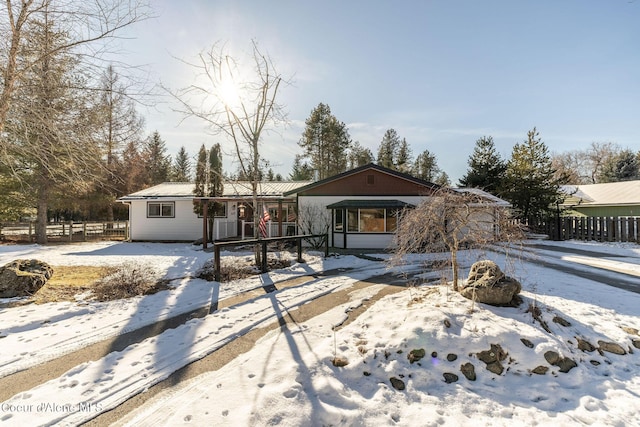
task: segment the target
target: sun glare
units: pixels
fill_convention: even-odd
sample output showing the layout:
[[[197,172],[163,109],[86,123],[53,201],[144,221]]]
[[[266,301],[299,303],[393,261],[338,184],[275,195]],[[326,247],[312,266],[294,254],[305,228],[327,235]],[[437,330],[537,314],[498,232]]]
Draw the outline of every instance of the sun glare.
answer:
[[[221,100],[226,106],[230,107],[234,107],[238,105],[240,101],[240,97],[239,90],[237,86],[231,78],[222,80],[218,88],[218,94]]]

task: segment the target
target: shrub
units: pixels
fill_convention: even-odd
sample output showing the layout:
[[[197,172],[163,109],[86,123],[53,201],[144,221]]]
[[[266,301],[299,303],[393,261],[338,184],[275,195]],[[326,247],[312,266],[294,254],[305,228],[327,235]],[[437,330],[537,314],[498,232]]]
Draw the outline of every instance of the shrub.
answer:
[[[160,280],[160,276],[150,265],[127,263],[116,267],[107,275],[103,278],[95,282],[93,292],[96,299],[100,301],[106,301],[144,295],[152,294],[161,290],[166,289],[166,282]]]

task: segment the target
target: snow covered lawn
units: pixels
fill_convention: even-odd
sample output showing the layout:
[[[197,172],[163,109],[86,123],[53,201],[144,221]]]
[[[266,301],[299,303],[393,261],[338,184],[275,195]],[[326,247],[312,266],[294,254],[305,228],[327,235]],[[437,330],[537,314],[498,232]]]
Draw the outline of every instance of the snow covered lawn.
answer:
[[[500,308],[477,304],[471,311],[471,303],[435,281],[412,287],[381,299],[345,327],[338,327],[353,309],[372,297],[386,285],[379,283],[351,293],[351,300],[299,324],[290,322],[262,337],[251,351],[240,355],[223,368],[186,380],[147,401],[120,421],[121,425],[284,425],[470,425],[640,425],[640,350],[633,345],[640,327],[640,295],[541,266],[527,259],[507,261],[502,253],[485,254],[522,282],[524,303],[519,308]],[[145,390],[183,366],[206,355],[252,329],[267,324],[323,295],[351,289],[355,282],[388,272],[383,263],[346,256],[325,258],[307,254],[307,263],[243,280],[221,284],[191,278],[211,255],[184,244],[93,243],[64,246],[0,246],[0,266],[16,258],[37,258],[54,265],[115,265],[132,260],[151,264],[172,281],[173,289],[144,297],[111,302],[54,303],[0,309],[0,378],[103,340],[246,291],[274,283],[279,290],[221,310],[115,352],[99,360],[82,363],[61,376],[8,399],[0,407],[0,423],[8,425],[73,425],[86,421]],[[545,250],[536,251],[537,259],[574,264],[578,268],[598,268],[605,274],[640,274],[640,247],[565,243],[563,247],[582,247],[611,254],[611,259],[568,254],[559,261]],[[505,352],[502,374],[491,373],[477,355],[498,344]],[[579,350],[577,337],[598,347],[598,341],[620,344],[627,354]],[[544,358],[548,350],[575,361],[578,366],[563,374]],[[288,278],[339,269],[335,276],[316,275],[296,286],[281,288],[277,284]],[[552,332],[547,333],[526,309],[535,304]],[[460,370],[465,363],[474,365],[476,380],[469,380]],[[465,253],[463,277],[479,254]],[[426,256],[415,256],[407,269],[417,270]],[[424,349],[426,357],[410,362],[410,351]],[[335,367],[331,362],[336,355],[349,361],[345,367]],[[392,387],[391,377],[404,383],[403,391]],[[561,317],[569,326],[557,323]]]

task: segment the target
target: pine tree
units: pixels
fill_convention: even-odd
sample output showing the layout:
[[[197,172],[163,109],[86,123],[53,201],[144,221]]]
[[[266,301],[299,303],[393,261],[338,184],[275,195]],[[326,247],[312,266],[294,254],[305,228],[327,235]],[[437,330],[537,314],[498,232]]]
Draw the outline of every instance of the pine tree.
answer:
[[[48,212],[53,202],[67,200],[70,194],[78,195],[86,193],[100,176],[102,152],[94,139],[96,128],[87,92],[81,90],[86,84],[87,79],[78,68],[79,57],[70,53],[64,46],[69,42],[68,33],[59,28],[48,8],[44,6],[31,23],[30,29],[20,50],[20,66],[29,63],[22,76],[22,84],[14,90],[15,97],[8,115],[11,119],[7,121],[2,134],[4,167],[13,168],[12,176],[20,181],[21,190],[33,194],[37,211],[36,242],[42,244],[47,242],[46,226],[48,222]]]
[[[305,122],[306,126],[299,144],[304,150],[304,157],[309,158],[311,169],[318,173],[318,178],[322,179],[345,171],[347,166],[347,154],[352,142],[345,124],[332,115],[328,105],[321,103],[313,109],[310,116]]]
[[[199,150],[196,165],[195,174],[195,178],[194,197],[204,197],[207,193],[207,183],[208,179],[207,174],[207,151],[204,143]],[[194,212],[199,215],[203,214],[202,213],[202,204],[194,201]]]
[[[413,164],[412,155],[412,151],[404,137],[401,142],[398,150],[397,157],[395,163],[395,169],[400,172],[409,174],[412,170]]]
[[[209,152],[209,167],[206,193],[208,197],[213,197],[215,198],[222,197],[224,189],[222,165],[222,157],[220,144],[214,144]],[[208,209],[210,215],[208,218],[208,235],[209,241],[213,241],[213,231],[214,219],[216,215],[220,216],[224,215],[223,204],[219,202],[213,202],[215,203],[208,205],[214,209]]]
[[[175,157],[174,162],[172,168],[172,174],[171,180],[175,182],[190,182],[191,178],[191,162],[189,158],[188,154],[184,146],[182,146]]]
[[[516,144],[513,148],[510,160],[508,161],[501,194],[519,213],[519,217],[526,220],[537,219],[543,219],[556,209],[556,204],[559,200],[559,183],[555,177],[555,170],[553,169],[547,146],[541,140],[535,126],[528,134],[527,140],[520,144]]]
[[[296,154],[294,161],[293,167],[289,177],[292,181],[309,181],[313,179],[313,171],[307,162],[302,162],[302,156]]]
[[[469,169],[462,179],[459,180],[459,185],[463,187],[479,188],[489,192],[495,194],[500,187],[506,170],[506,163],[497,152],[492,137],[484,136],[477,140],[473,153],[468,160]]]
[[[640,179],[640,174],[637,155],[632,151],[628,149],[624,149],[617,154],[613,156],[604,164],[603,171],[601,175],[600,182],[616,182]]]
[[[152,135],[147,139],[143,155],[143,160],[147,174],[147,183],[151,186],[169,181],[171,161],[170,155],[168,155],[165,142],[162,140],[158,131],[154,131]]]
[[[424,180],[430,182],[434,182],[441,172],[440,168],[438,167],[435,155],[431,154],[427,148],[416,158],[413,169],[413,176]]]
[[[349,152],[348,157],[348,169],[352,169],[372,163],[374,159],[373,155],[370,149],[364,147],[357,141],[355,141],[352,146]]]
[[[379,146],[377,158],[377,164],[387,168],[396,170],[396,162],[401,142],[397,132],[393,129],[388,129],[385,133]]]

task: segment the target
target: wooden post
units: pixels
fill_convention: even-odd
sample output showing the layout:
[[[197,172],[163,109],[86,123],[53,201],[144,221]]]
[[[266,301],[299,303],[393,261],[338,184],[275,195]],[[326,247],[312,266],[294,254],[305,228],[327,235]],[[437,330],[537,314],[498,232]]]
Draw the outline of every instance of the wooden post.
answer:
[[[83,232],[82,230],[83,236],[83,241],[86,241],[87,239],[87,223],[85,222],[83,222]],[[104,233],[104,228],[103,230],[103,235]]]
[[[268,242],[265,241],[261,242],[262,250],[262,257],[261,264],[262,262],[261,271],[263,273],[267,272],[267,265],[268,267],[267,260],[267,243]]]
[[[127,241],[130,240],[130,234],[129,225],[129,221],[126,221],[125,224],[125,238]]]
[[[207,247],[207,227],[208,219],[207,221],[208,207],[208,199],[202,199],[201,201],[202,205],[203,219],[203,250],[208,248]]]
[[[302,238],[300,237],[298,238],[297,239],[297,262],[299,263],[303,263],[304,261],[302,258]]]
[[[221,272],[220,253],[220,247],[218,246],[214,243],[214,279],[219,282],[221,277]]]
[[[29,242],[32,242],[33,223],[30,220],[29,225]]]
[[[325,258],[327,258],[329,254],[329,247],[328,238],[328,234],[326,234],[324,235],[325,241]]]
[[[283,216],[282,205],[282,201],[280,198],[278,201],[278,236],[281,237],[283,236]]]
[[[69,241],[72,242],[73,240],[73,221],[69,221]]]

